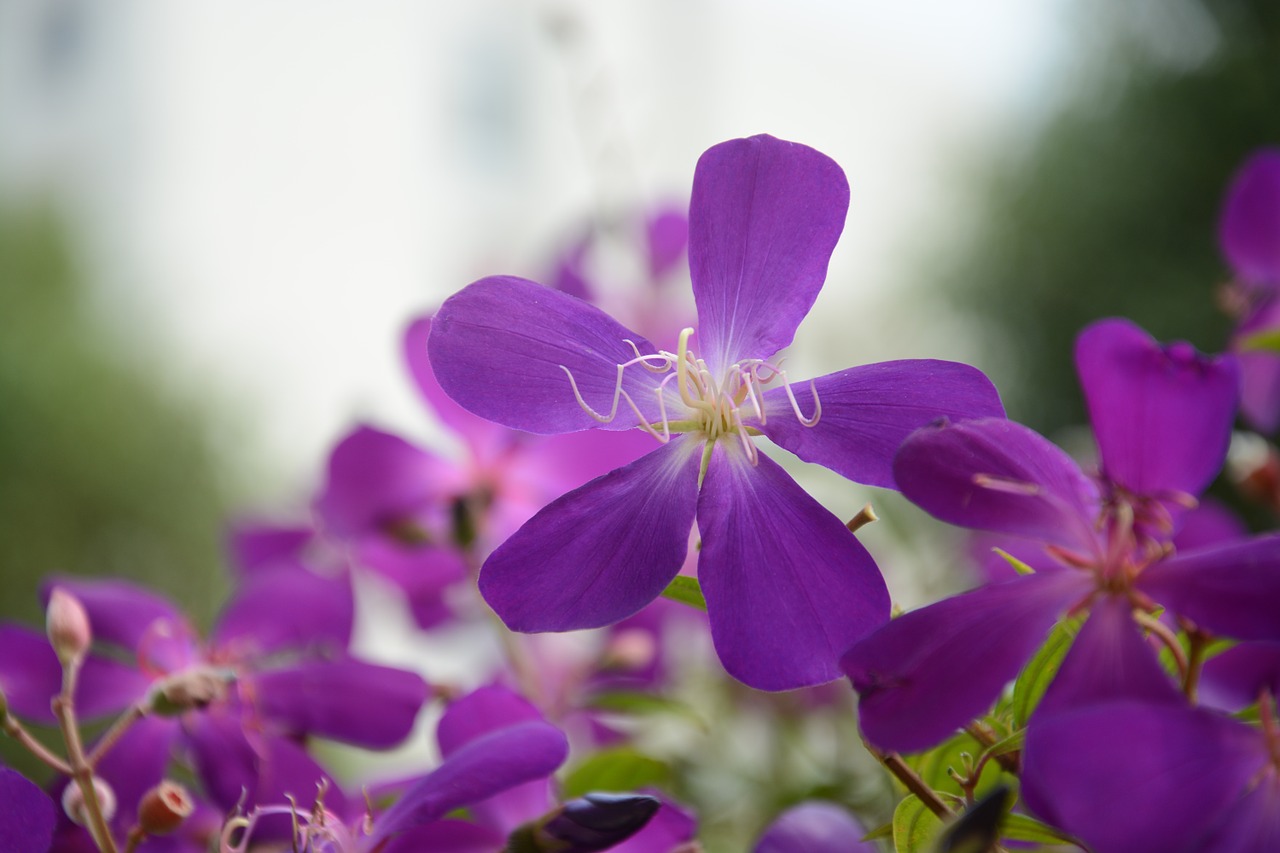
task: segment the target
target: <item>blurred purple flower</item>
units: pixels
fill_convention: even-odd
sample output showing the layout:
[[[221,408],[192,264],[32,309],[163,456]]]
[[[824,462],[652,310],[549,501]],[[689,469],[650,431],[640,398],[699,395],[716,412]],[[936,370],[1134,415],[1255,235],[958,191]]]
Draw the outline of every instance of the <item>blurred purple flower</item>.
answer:
[[[1157,603],[1209,633],[1244,639],[1280,639],[1280,621],[1273,602],[1280,600],[1280,536],[1230,540],[1175,555],[1171,537],[1186,511],[1223,462],[1233,418],[1238,376],[1230,358],[1202,358],[1183,343],[1163,348],[1126,320],[1102,320],[1083,331],[1077,345],[1077,363],[1101,453],[1101,478],[1089,479],[1066,454],[1031,430],[1009,421],[988,419],[924,428],[905,441],[894,466],[902,493],[935,516],[958,525],[1025,538],[1068,570],[1046,571],[987,586],[904,615],[853,647],[841,662],[860,695],[860,722],[870,742],[884,749],[908,752],[931,746],[986,709],[1044,639],[1050,627],[1063,614],[1114,600],[1150,613]]]
[[[14,770],[0,766],[0,837],[4,843],[4,849],[10,853],[45,853],[49,850],[55,826],[55,807],[49,796],[35,784]]]
[[[675,352],[663,351],[585,302],[522,279],[496,276],[474,283],[446,301],[435,318],[427,352],[443,390],[474,413],[505,425],[541,434],[640,428],[661,440],[658,449],[563,496],[540,512],[489,557],[480,574],[481,593],[511,629],[529,633],[605,626],[633,614],[661,593],[683,564],[695,515],[702,539],[698,565],[717,651],[729,674],[758,689],[781,690],[821,683],[838,677],[837,657],[850,643],[888,618],[888,594],[872,558],[843,525],[756,448],[751,436],[762,434],[801,457],[868,484],[893,487],[890,454],[911,430],[942,415],[960,418],[1002,415],[996,392],[981,373],[965,365],[933,361],[894,362],[855,368],[792,387],[772,357],[787,345],[818,294],[847,210],[848,187],[840,168],[817,150],[760,135],[715,146],[702,156],[695,173],[690,215],[689,255],[702,344],[700,359],[688,349],[692,329],[682,332]],[[764,386],[779,378],[783,385],[766,392]]]
[[[835,804],[821,801],[808,801],[792,807],[779,816],[764,832],[754,848],[754,853],[874,853],[879,849],[874,842],[861,841],[867,833],[853,816]]]

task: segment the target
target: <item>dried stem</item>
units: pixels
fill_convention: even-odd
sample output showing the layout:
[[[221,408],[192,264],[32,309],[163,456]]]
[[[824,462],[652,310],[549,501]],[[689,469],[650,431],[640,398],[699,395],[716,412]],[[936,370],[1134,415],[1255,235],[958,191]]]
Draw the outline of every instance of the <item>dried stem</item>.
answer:
[[[884,753],[863,740],[867,750],[907,788],[909,792],[917,796],[926,807],[941,819],[948,820],[955,816],[954,812],[920,777],[896,752]]]
[[[63,692],[53,700],[52,706],[66,745],[71,776],[81,793],[85,805],[87,828],[102,853],[117,853],[117,847],[102,809],[94,783],[93,767],[86,758],[75,714],[73,697],[80,663],[78,659],[63,664]]]
[[[95,768],[108,751],[116,745],[120,739],[131,726],[146,715],[149,704],[144,700],[134,704],[121,714],[104,734],[87,757],[87,761],[91,768]]]
[[[3,731],[20,743],[39,760],[57,772],[64,775],[71,775],[71,767],[60,757],[56,755],[32,736],[19,721],[10,715],[6,715],[3,719]]]

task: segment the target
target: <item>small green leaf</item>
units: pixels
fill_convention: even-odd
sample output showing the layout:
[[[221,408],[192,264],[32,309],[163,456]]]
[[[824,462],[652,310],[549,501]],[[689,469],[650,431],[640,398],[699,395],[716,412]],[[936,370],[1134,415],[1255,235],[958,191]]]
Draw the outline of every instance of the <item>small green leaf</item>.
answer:
[[[886,838],[891,838],[893,831],[893,823],[886,823],[866,834],[861,840],[865,842]]]
[[[667,598],[703,611],[706,611],[706,603],[698,580],[694,577],[682,575],[677,575],[664,590],[662,595]]]
[[[662,762],[644,755],[628,746],[599,752],[589,757],[568,774],[563,784],[563,797],[567,800],[593,792],[619,792],[632,791],[645,787],[665,785],[670,776],[670,768]]]
[[[1022,749],[1025,741],[1025,729],[1020,729],[993,744],[985,750],[985,754],[989,754],[992,757],[1000,756],[1017,751]]]
[[[1038,704],[1049,684],[1053,680],[1083,621],[1083,617],[1074,617],[1062,621],[1055,625],[1044,644],[1031,659],[1015,681],[1011,706],[1015,729],[1024,728],[1032,712]]]
[[[634,691],[612,691],[594,695],[585,703],[586,707],[596,710],[614,712],[622,714],[646,715],[667,714],[685,718],[706,730],[708,725],[692,706],[679,700],[657,694]]]
[[[1020,575],[1028,575],[1036,573],[1034,568],[1000,548],[994,548],[993,550],[1010,564],[1015,571]]]
[[[1239,341],[1239,348],[1244,351],[1263,351],[1280,352],[1280,329],[1272,329],[1253,334]]]
[[[936,815],[915,795],[907,795],[895,809],[892,821],[892,832],[895,852],[900,853],[925,853],[942,830],[943,824],[940,818]]]
[[[1003,822],[1001,835],[1003,839],[1046,844],[1071,844],[1076,843],[1072,837],[1057,829],[1023,814],[1013,812],[1006,814]]]

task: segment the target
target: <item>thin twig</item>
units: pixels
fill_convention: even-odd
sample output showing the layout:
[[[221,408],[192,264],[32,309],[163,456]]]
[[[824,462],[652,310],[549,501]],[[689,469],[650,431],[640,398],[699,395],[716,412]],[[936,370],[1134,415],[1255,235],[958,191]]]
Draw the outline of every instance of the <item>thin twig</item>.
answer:
[[[4,732],[19,742],[40,761],[59,773],[65,775],[71,775],[71,766],[60,757],[56,755],[31,735],[19,721],[10,715],[5,715],[3,722],[3,728]]]
[[[909,792],[917,796],[926,807],[940,818],[945,820],[955,817],[955,813],[920,777],[896,752],[884,753],[863,740],[867,750],[907,788]]]
[[[131,726],[147,714],[147,704],[145,700],[132,705],[119,716],[94,747],[87,757],[87,761],[91,768],[95,768],[107,752],[117,744],[120,739]]]
[[[80,661],[73,660],[63,664],[63,689],[61,694],[53,700],[52,706],[66,745],[71,774],[82,795],[86,813],[87,828],[102,853],[118,853],[118,849],[103,812],[94,783],[93,769],[86,758],[75,714],[73,697]]]

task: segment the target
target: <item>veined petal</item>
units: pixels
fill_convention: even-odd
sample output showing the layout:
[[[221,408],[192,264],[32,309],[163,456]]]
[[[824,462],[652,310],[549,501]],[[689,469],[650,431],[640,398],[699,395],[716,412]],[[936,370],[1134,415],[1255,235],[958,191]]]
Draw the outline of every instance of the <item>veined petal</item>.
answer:
[[[624,399],[619,401],[614,419],[604,423],[590,416],[574,397],[574,382],[584,402],[604,417],[611,412],[618,380],[618,365],[633,361],[638,353],[654,354],[654,346],[589,303],[517,277],[491,277],[475,282],[445,301],[433,320],[428,351],[434,374],[447,394],[469,411],[503,425],[540,434],[572,432],[590,428],[627,429],[641,422]],[[636,363],[623,372],[622,386],[648,423],[661,420],[657,397],[658,375]]]
[[[428,343],[432,322],[431,316],[423,316],[412,321],[403,338],[404,354],[408,368],[417,388],[433,413],[447,426],[463,438],[478,456],[488,455],[490,449],[506,441],[507,429],[467,410],[454,401],[439,384],[432,369],[428,353]]]
[[[0,767],[0,835],[5,841],[5,847],[13,853],[47,853],[54,832],[56,812],[52,800],[41,788],[15,771],[4,767]]]
[[[1280,640],[1280,534],[1271,534],[1181,554],[1150,566],[1139,576],[1135,586],[1177,615],[1191,619],[1199,626],[1219,635],[1246,640]]]
[[[862,842],[866,832],[852,815],[832,802],[809,801],[790,808],[772,823],[758,841],[753,853],[874,853],[879,849],[874,842]]]
[[[75,596],[84,606],[89,616],[95,642],[117,645],[129,653],[135,652],[154,621],[164,620],[173,625],[185,625],[185,620],[174,605],[159,594],[125,581],[76,578],[71,576],[60,575],[51,577],[42,582],[40,590],[41,602],[47,606],[50,593],[54,587],[62,587]]]
[[[264,717],[284,726],[290,734],[322,736],[371,749],[387,749],[403,741],[411,731],[427,694],[427,684],[416,673],[348,658],[343,660],[302,662],[293,666],[252,674],[251,678],[257,707]]]
[[[350,578],[345,574],[331,576],[321,575],[299,564],[282,563],[254,573],[243,580],[220,614],[212,636],[213,645],[222,648],[233,646],[243,652],[265,654],[286,649],[320,648],[330,650],[345,650],[350,641],[354,618],[354,603]]]
[[[761,690],[786,690],[828,682],[840,676],[839,657],[852,643],[888,620],[889,595],[873,559],[843,523],[813,499],[775,463],[761,453],[754,467],[735,443],[718,442],[707,470],[697,507],[699,529],[702,539],[698,574],[705,595],[714,646],[726,670],[741,682]]]
[[[825,279],[829,258],[843,228],[850,193],[843,171],[831,158],[803,145],[760,135],[717,144],[702,155],[695,170],[689,220],[689,253],[692,281],[699,319],[697,351],[715,374],[744,357],[768,358],[791,343],[797,327],[812,306]]]
[[[943,423],[919,429],[904,442],[894,462],[894,479],[906,497],[939,519],[960,526],[1008,534],[1070,547],[1091,555],[1097,548],[1093,523],[1099,508],[1098,489],[1066,453],[1024,425],[1001,419],[980,419],[955,424]]]
[[[1220,470],[1226,454],[1239,396],[1239,373],[1231,356],[1205,357],[1184,341],[1162,347],[1131,321],[1113,318],[1093,323],[1078,336],[1075,352],[1076,364],[1099,449],[1103,471],[1108,478],[1139,494],[1157,496],[1173,491],[1198,495]]]
[[[627,617],[658,596],[684,562],[696,505],[700,442],[684,436],[565,495],[544,508],[492,554],[482,568],[478,584],[483,597],[511,629],[528,633],[600,627]]]
[[[1061,572],[1023,576],[1003,583],[989,585],[900,616],[851,648],[840,663],[859,695],[859,720],[866,739],[881,749],[910,753],[936,744],[986,710],[1044,640],[1061,613],[1089,592],[1093,584],[1082,572]]]
[[[758,426],[771,440],[808,462],[820,464],[856,482],[895,489],[892,468],[893,458],[902,442],[915,430],[943,417],[953,421],[1005,415],[997,391],[984,374],[969,365],[938,360],[906,360],[859,366],[812,380],[822,409],[818,424],[807,428],[794,414],[785,388],[775,388],[765,394],[766,420]],[[809,382],[792,383],[790,390],[807,417],[815,410]]]
[[[1255,152],[1234,176],[1227,194],[1219,224],[1219,239],[1221,247],[1236,275],[1247,283],[1280,285],[1280,149],[1268,148]]]
[[[514,786],[552,774],[567,757],[568,745],[564,733],[545,722],[525,722],[477,738],[456,751],[437,768],[412,785],[400,800],[378,819],[368,845],[374,850],[384,840],[403,832],[441,818],[456,808],[480,802]]]
[[[1163,851],[1238,850],[1243,848],[1198,846],[1197,842],[1265,764],[1267,754],[1258,734],[1248,727],[1209,711],[1178,704],[1154,704],[1139,700],[1122,700],[1087,706],[1034,720],[1028,728],[1023,754],[1022,795],[1028,807],[1041,818],[1083,840],[1095,853],[1132,853],[1136,851]]]

